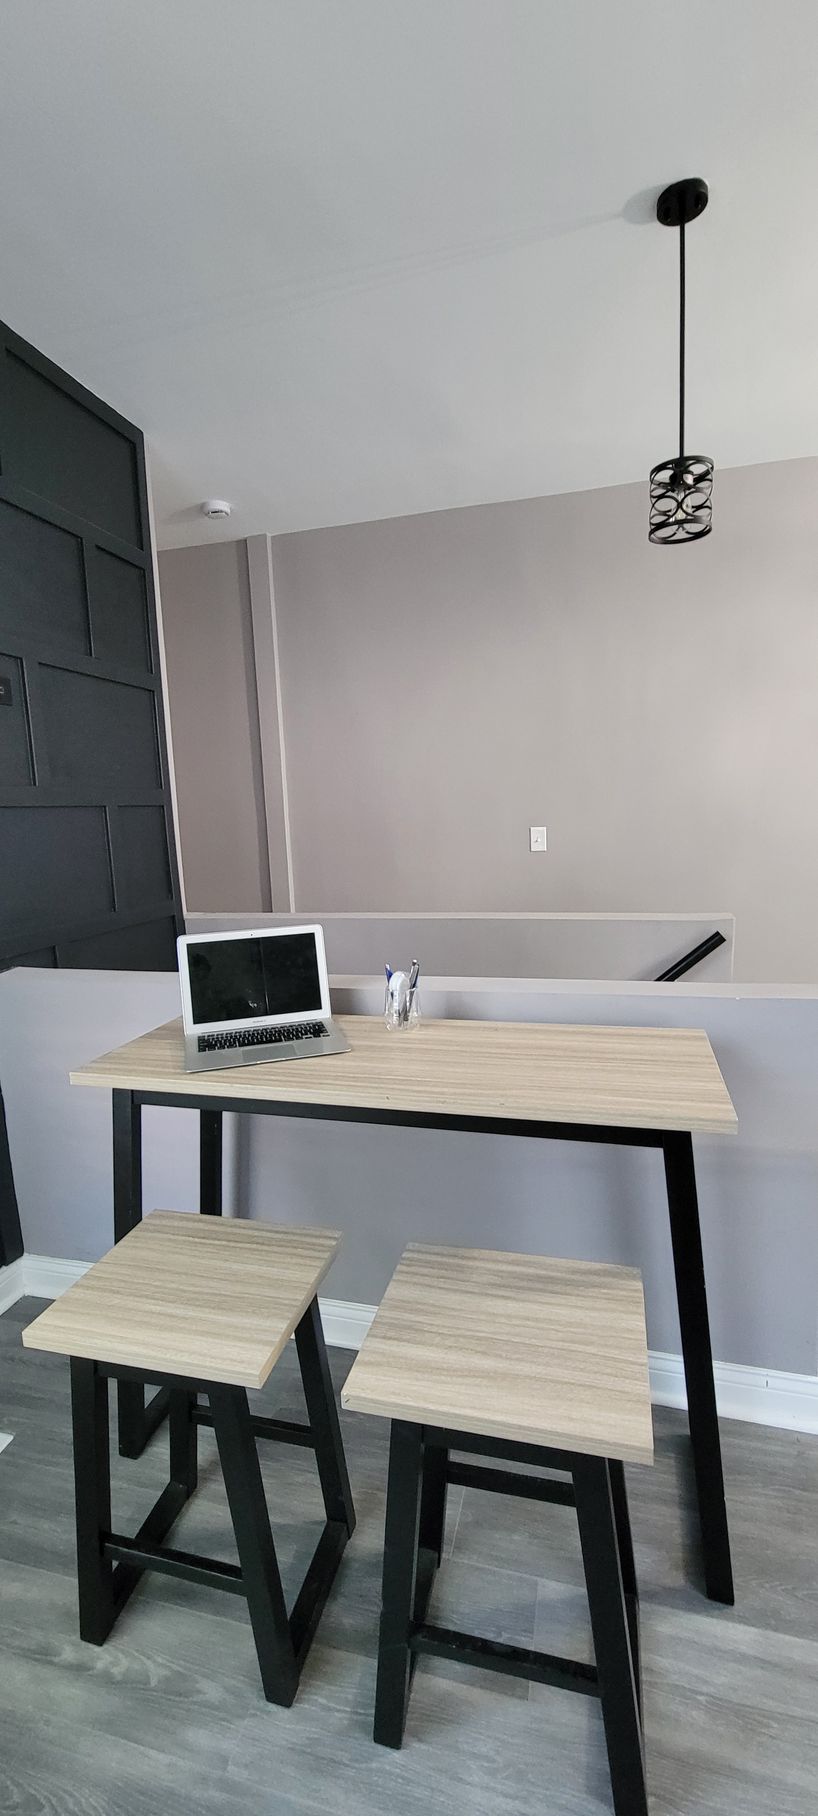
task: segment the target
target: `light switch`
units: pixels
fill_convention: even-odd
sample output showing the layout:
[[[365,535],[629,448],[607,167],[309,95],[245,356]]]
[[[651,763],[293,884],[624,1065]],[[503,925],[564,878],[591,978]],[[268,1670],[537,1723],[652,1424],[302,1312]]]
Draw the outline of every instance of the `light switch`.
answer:
[[[546,826],[530,826],[530,852],[545,852],[547,848]]]

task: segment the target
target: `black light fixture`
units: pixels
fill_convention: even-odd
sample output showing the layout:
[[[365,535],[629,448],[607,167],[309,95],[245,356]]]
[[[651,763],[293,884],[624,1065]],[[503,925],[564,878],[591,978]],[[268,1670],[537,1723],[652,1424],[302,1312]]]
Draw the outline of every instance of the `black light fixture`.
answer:
[[[660,194],[656,207],[657,220],[663,225],[678,228],[680,256],[679,358],[679,453],[655,466],[650,472],[650,502],[649,541],[657,543],[685,543],[705,537],[712,530],[712,492],[714,465],[710,457],[686,454],[684,450],[685,426],[685,227],[703,212],[708,203],[708,186],[702,178],[688,178],[670,185]]]

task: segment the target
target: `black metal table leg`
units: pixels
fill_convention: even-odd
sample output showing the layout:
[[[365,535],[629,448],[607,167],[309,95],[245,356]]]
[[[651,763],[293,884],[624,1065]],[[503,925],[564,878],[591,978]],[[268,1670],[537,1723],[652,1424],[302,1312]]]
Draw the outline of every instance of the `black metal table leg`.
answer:
[[[119,1241],[140,1222],[142,1213],[141,1105],[133,1092],[116,1090],[112,1093],[113,1140],[114,1240]],[[140,1456],[166,1409],[167,1396],[157,1397],[146,1413],[144,1389],[138,1382],[120,1381],[117,1386],[119,1452],[123,1457],[134,1458]]]
[[[617,1527],[608,1462],[603,1458],[575,1457],[572,1471],[600,1694],[616,1816],[648,1816],[644,1754],[635,1662],[633,1655]]]
[[[223,1143],[222,1112],[200,1109],[200,1214],[222,1215],[222,1155]]]
[[[295,1341],[327,1520],[343,1522],[350,1537],[355,1529],[355,1515],[334,1390],[317,1299],[313,1299],[295,1330]]]
[[[108,1382],[92,1360],[72,1358],[70,1362],[75,1488],[79,1622],[81,1639],[96,1645],[103,1644],[114,1622],[116,1611],[113,1590],[113,1563],[103,1553],[103,1536],[111,1530],[110,1450],[109,1445]]]
[[[375,1742],[398,1749],[402,1743],[414,1657],[410,1645],[416,1600],[423,1450],[422,1426],[398,1420],[392,1422],[390,1448],[383,1573],[382,1610],[380,1624],[374,1732]]]
[[[692,1140],[689,1133],[669,1133],[662,1137],[675,1275],[700,1525],[701,1529],[706,1590],[709,1598],[730,1605],[735,1601],[724,1488],[723,1473]]]
[[[248,1607],[255,1640],[264,1693],[268,1701],[288,1707],[293,1703],[298,1684],[298,1670],[265,1497],[246,1393],[242,1388],[208,1385],[208,1393]]]

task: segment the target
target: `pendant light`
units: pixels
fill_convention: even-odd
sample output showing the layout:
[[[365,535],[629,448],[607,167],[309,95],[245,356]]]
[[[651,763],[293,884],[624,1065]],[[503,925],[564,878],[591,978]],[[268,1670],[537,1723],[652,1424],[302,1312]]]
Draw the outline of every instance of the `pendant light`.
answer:
[[[710,457],[685,454],[685,227],[703,212],[708,203],[708,185],[701,178],[689,178],[672,184],[661,193],[656,206],[657,218],[661,225],[677,228],[679,232],[680,301],[679,306],[679,451],[677,455],[658,464],[650,472],[650,500],[649,541],[657,543],[685,543],[700,539],[710,533],[712,526],[712,492],[714,465]]]

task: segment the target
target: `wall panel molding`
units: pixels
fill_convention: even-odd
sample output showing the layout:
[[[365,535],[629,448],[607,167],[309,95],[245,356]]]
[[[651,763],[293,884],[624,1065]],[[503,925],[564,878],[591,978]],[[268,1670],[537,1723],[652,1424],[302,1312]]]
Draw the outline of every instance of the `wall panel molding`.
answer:
[[[246,539],[255,662],[256,687],[272,904],[273,911],[295,911],[295,902],[282,699],[271,541],[270,535],[263,534]]]

